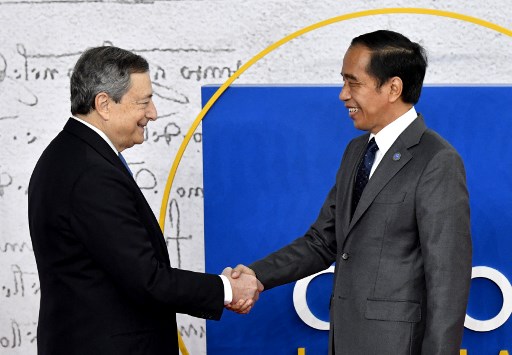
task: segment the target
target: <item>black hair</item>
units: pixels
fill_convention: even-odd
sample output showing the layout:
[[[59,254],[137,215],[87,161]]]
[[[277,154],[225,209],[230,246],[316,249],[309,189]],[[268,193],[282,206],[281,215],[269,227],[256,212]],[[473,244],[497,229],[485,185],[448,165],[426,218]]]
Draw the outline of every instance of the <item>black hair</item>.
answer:
[[[400,78],[403,83],[402,100],[406,103],[416,104],[420,96],[428,61],[425,49],[419,44],[411,41],[406,37],[399,33],[387,30],[380,30],[355,37],[351,42],[351,46],[361,45],[367,47],[371,52],[371,59],[366,72],[377,79],[377,88],[379,88],[391,78],[396,76]]]

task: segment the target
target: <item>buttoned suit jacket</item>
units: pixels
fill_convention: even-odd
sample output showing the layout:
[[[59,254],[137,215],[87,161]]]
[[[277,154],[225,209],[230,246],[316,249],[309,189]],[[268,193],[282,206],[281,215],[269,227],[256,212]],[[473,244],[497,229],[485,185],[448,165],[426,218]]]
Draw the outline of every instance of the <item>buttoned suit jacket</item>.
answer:
[[[348,144],[336,177],[336,183],[328,195],[315,222],[303,237],[250,266],[267,289],[302,278],[320,271],[336,262],[330,310],[329,353],[354,355],[379,354],[391,355],[412,354],[436,355],[459,354],[471,275],[471,245],[468,195],[463,164],[456,150],[436,133],[427,128],[420,114],[397,139],[384,156],[368,183],[351,219],[351,206],[353,186],[357,169],[369,138],[368,134],[356,138]]]
[[[171,267],[165,240],[151,209],[133,178],[111,147],[94,131],[71,118],[62,131],[44,151],[33,172],[28,190],[29,208],[29,226],[39,274],[41,295],[37,339],[39,355],[78,354],[178,354],[176,312],[209,319],[219,319],[223,310],[224,291],[222,281],[218,276],[180,270]]]

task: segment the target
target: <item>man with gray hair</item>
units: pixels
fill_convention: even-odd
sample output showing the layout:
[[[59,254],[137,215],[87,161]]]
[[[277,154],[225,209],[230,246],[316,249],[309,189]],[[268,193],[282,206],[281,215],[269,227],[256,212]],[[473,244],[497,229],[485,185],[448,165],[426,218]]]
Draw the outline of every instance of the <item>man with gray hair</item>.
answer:
[[[29,187],[29,226],[40,278],[41,296],[37,338],[39,355],[78,354],[178,354],[176,313],[184,313],[207,319],[220,319],[225,304],[241,302],[248,311],[262,289],[253,275],[234,280],[228,275],[217,276],[171,268],[165,240],[151,209],[137,185],[121,152],[144,141],[144,129],[149,122],[157,119],[147,61],[140,56],[117,47],[99,47],[86,50],[76,64],[71,79],[71,116],[63,129],[44,151],[33,172]]]

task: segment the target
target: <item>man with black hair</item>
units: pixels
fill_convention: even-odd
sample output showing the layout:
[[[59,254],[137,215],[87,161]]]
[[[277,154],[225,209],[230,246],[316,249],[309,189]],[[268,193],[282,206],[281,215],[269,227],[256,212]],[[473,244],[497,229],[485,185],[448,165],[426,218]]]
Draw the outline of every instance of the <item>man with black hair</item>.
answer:
[[[355,127],[368,133],[352,140],[347,146],[333,187],[327,197],[317,219],[303,237],[247,267],[239,264],[231,275],[253,274],[268,289],[312,275],[336,263],[330,309],[329,353],[355,355],[383,354],[390,355],[413,354],[436,355],[459,354],[471,277],[471,244],[468,194],[463,164],[457,151],[438,134],[427,128],[423,117],[415,111],[414,105],[419,99],[427,65],[427,57],[422,47],[396,32],[380,30],[354,38],[344,57],[341,72],[344,84],[340,96]]]

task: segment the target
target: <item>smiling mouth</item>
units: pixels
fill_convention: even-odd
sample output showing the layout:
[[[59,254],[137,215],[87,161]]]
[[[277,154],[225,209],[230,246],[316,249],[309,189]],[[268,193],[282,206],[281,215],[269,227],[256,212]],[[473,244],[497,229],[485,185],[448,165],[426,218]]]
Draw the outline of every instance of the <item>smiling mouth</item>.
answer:
[[[349,109],[349,113],[354,113],[358,112],[358,108],[349,108],[348,111]]]

